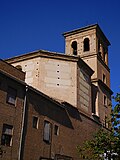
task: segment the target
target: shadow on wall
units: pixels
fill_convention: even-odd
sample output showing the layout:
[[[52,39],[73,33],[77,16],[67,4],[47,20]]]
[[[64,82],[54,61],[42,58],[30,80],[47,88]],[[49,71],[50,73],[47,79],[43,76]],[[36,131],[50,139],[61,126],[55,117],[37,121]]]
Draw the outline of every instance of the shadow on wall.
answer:
[[[37,112],[41,115],[49,117],[50,119],[55,121],[60,124],[69,128],[74,129],[71,121],[71,118],[78,119],[76,120],[82,121],[80,117],[80,115],[77,109],[66,102],[65,102],[61,104],[59,102],[52,100],[54,99],[47,98],[44,96],[36,94],[32,94],[32,92],[29,92],[29,103],[31,103],[36,111]]]
[[[98,91],[98,87],[92,84],[92,113],[96,113],[96,100]]]
[[[79,112],[77,108],[66,102],[61,103],[65,105],[64,106],[68,113],[70,117],[71,117],[82,122],[82,120]]]

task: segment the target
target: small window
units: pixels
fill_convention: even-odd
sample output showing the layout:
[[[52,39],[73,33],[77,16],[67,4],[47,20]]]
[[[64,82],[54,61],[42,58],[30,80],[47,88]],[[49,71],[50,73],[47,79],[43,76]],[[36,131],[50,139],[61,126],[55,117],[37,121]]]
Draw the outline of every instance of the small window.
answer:
[[[7,102],[11,104],[15,105],[16,98],[17,92],[17,90],[13,88],[9,87],[8,89],[7,96]]]
[[[107,98],[104,94],[104,99],[103,100],[104,106],[107,106]]]
[[[73,50],[73,55],[77,55],[77,42],[75,41],[73,41],[71,45],[71,46]]]
[[[3,123],[3,128],[1,140],[1,145],[8,146],[12,146],[12,142],[13,130],[13,126],[12,125],[4,124]]]
[[[54,133],[55,135],[59,135],[59,128],[56,124],[54,127]]]
[[[22,71],[22,66],[21,65],[17,65],[16,68],[21,71]]]
[[[98,54],[102,59],[101,48],[101,44],[99,39],[98,41]]]
[[[109,126],[108,119],[106,115],[105,117],[105,127],[108,128]]]
[[[105,63],[106,59],[106,52],[104,46],[103,48],[103,60]]]
[[[38,129],[38,117],[33,116],[33,128]]]
[[[100,40],[98,40],[98,52],[100,52]]]
[[[87,51],[91,50],[90,49],[89,40],[89,38],[85,38],[84,41],[84,52]]]
[[[103,76],[103,82],[106,83],[106,77],[104,73]]]
[[[51,135],[51,126],[50,122],[46,121],[44,121],[44,135],[43,139],[45,142],[50,143]]]

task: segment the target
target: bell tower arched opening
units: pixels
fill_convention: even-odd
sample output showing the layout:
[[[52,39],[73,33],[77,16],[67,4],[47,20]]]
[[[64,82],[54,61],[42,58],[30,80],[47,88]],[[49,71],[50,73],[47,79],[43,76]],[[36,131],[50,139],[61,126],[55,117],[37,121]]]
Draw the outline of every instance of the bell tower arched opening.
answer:
[[[75,41],[73,41],[71,45],[72,49],[72,53],[73,55],[77,55],[77,42]]]
[[[84,41],[84,52],[89,51],[90,50],[89,39],[90,38],[85,38]]]

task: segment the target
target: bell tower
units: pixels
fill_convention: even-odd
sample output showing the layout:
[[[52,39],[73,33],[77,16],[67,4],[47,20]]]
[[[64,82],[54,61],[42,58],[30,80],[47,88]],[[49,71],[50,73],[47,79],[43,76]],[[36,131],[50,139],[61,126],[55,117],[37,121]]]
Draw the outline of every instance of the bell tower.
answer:
[[[106,123],[106,119],[109,115],[110,113],[110,109],[108,106],[111,101],[111,96],[112,92],[110,88],[110,70],[108,64],[108,47],[110,43],[100,28],[98,24],[94,24],[94,25],[87,26],[82,28],[71,31],[70,31],[63,33],[64,39],[65,37],[65,54],[67,55],[78,56],[88,64],[94,71],[94,73],[91,78],[92,84],[92,111],[93,115],[97,116],[104,125],[108,125],[104,123]]]

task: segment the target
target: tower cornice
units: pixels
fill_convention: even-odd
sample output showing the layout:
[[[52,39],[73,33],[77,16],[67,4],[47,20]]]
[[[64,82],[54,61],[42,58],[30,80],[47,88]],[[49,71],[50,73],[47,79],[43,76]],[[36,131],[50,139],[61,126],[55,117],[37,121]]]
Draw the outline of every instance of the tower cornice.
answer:
[[[110,43],[109,41],[101,29],[98,24],[94,24],[92,25],[88,25],[88,26],[73,30],[66,32],[65,31],[62,35],[66,38],[68,36],[69,36],[83,32],[95,29],[97,33],[98,32],[104,40],[109,47]]]

